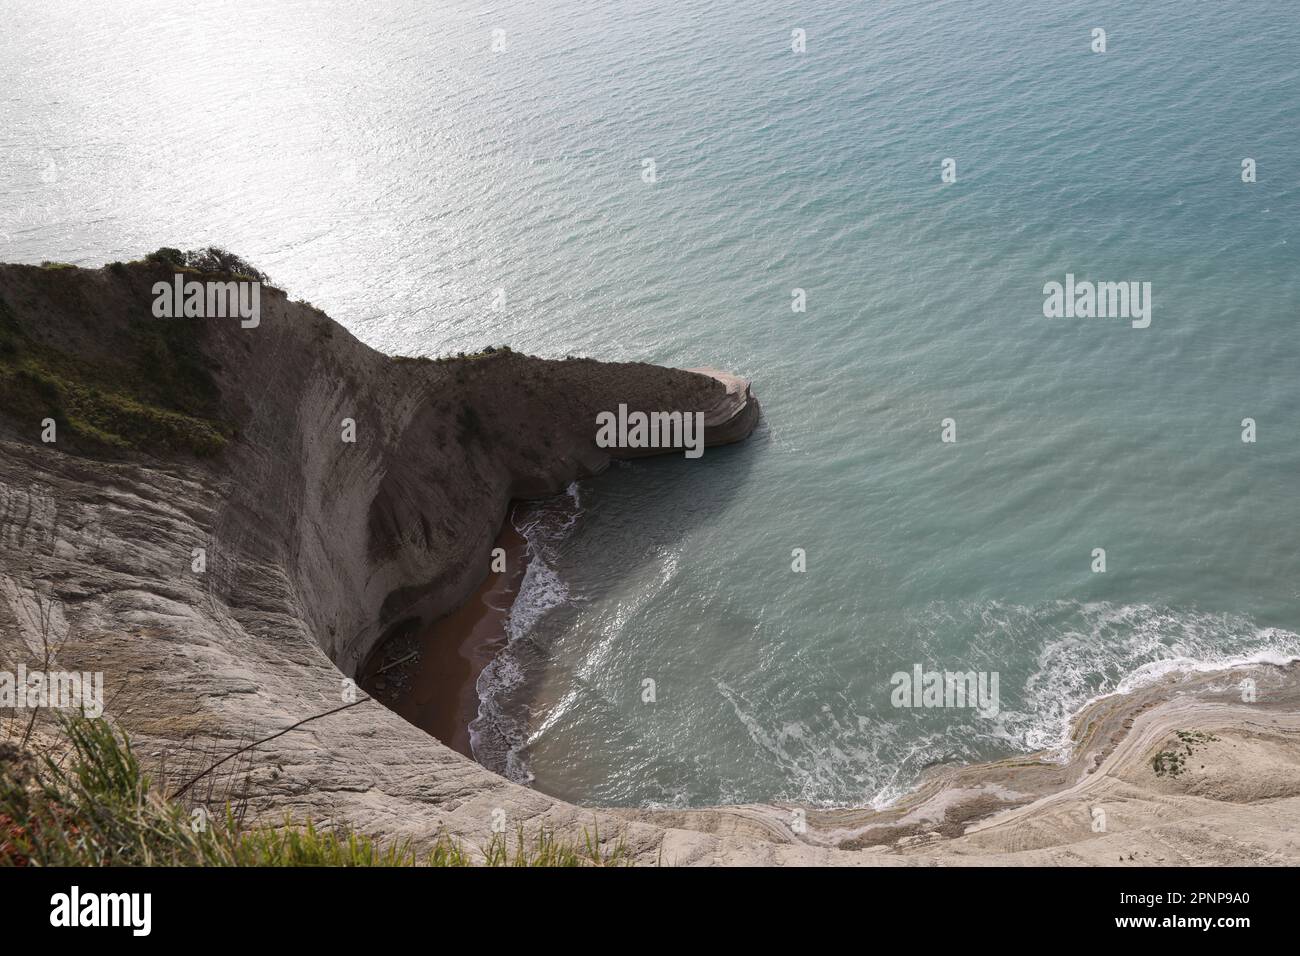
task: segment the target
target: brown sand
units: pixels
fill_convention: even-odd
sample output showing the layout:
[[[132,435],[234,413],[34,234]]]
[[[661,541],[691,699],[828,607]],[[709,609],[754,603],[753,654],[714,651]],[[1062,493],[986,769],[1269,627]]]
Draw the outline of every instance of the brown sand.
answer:
[[[515,528],[515,519],[526,505],[513,505],[493,546],[505,549],[506,571],[490,573],[462,606],[418,633],[397,638],[380,648],[366,668],[362,686],[413,725],[419,727],[458,752],[472,758],[468,725],[477,716],[479,703],[476,686],[479,674],[508,641],[507,618],[528,565],[526,541]],[[398,663],[417,650],[417,658]]]

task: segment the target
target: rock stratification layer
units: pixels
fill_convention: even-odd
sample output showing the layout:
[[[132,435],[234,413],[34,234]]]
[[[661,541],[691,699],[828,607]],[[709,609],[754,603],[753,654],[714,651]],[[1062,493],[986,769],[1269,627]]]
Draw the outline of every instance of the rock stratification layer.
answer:
[[[104,672],[109,716],[130,730],[149,760],[194,765],[342,704],[358,664],[392,628],[435,620],[463,602],[487,572],[490,547],[512,498],[549,495],[608,466],[612,453],[594,445],[594,418],[622,403],[637,411],[703,411],[709,446],[741,440],[754,430],[760,410],[746,380],[728,374],[582,360],[548,361],[499,350],[452,360],[394,359],[373,351],[319,311],[266,287],[256,329],[232,319],[154,319],[151,288],[176,271],[166,263],[144,262],[93,270],[0,265],[0,667],[49,660],[55,669]],[[263,744],[230,785],[260,813],[343,821],[377,836],[430,841],[442,830],[481,844],[502,810],[509,826],[577,831],[594,824],[645,863],[1106,862],[1126,845],[1167,855],[1166,862],[1296,862],[1300,803],[1293,672],[1274,668],[1259,677],[1275,702],[1245,710],[1208,685],[1110,704],[1112,712],[1079,727],[1079,752],[1065,765],[1032,760],[938,774],[911,799],[880,815],[864,810],[811,812],[807,830],[790,828],[791,808],[753,807],[674,812],[585,810],[509,782],[452,751],[370,700]],[[1223,780],[1151,781],[1142,773],[1148,750],[1162,745],[1171,706],[1177,720],[1250,745],[1210,761]],[[1104,844],[1078,809],[1098,793],[1127,807]],[[1256,777],[1241,760],[1270,765],[1267,791],[1231,784]],[[57,441],[41,441],[47,418],[57,425]],[[1143,736],[1125,737],[1139,712]]]

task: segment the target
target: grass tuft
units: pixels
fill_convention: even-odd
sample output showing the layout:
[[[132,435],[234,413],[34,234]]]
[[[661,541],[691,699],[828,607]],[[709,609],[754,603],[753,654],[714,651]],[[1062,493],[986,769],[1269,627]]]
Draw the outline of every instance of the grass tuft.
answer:
[[[219,816],[168,798],[143,770],[126,734],[115,730],[107,721],[60,714],[57,721],[67,753],[37,755],[8,744],[0,745],[0,866],[534,866],[557,867],[624,865],[631,862],[623,842],[602,849],[598,833],[588,833],[583,844],[568,843],[544,828],[531,840],[520,827],[513,840],[496,833],[478,854],[444,833],[422,854],[408,841],[385,844],[347,827],[319,828],[312,820],[299,825],[287,817],[282,827],[246,826],[228,801]]]

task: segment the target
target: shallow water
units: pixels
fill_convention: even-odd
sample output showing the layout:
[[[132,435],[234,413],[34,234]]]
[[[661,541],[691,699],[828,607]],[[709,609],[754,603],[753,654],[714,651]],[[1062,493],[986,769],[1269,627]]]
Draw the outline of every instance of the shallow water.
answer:
[[[1300,378],[1296,160],[1300,147],[1300,7],[1276,3],[823,2],[800,12],[765,0],[743,3],[234,3],[133,5],[129,23],[113,4],[7,4],[0,44],[0,260],[102,263],[161,246],[227,245],[386,351],[433,355],[505,342],[525,352],[725,367],[753,377],[767,417],[753,440],[699,459],[637,462],[583,486],[574,526],[530,529],[544,555],[516,612],[512,652],[489,669],[483,720],[497,729],[484,761],[575,801],[688,805],[772,799],[854,804],[889,799],[934,761],[983,759],[1053,745],[1070,709],[1166,662],[1299,651]],[[999,673],[1001,714],[892,707],[890,676],[917,666]],[[1152,322],[1043,318],[1043,284],[1064,277],[1152,282]],[[1107,53],[1089,51],[1091,28],[1108,29]],[[1258,183],[1241,183],[1242,158],[1258,161]],[[957,442],[940,442],[940,420],[956,419]],[[807,30],[807,53],[790,51],[792,28]],[[957,182],[939,181],[944,157],[957,159]],[[1258,422],[1258,442],[1240,441],[1244,417]],[[807,572],[791,572],[793,548],[807,549]],[[1091,573],[1092,549],[1106,549],[1107,572]],[[792,289],[807,291],[807,313],[791,312]],[[505,29],[506,51],[492,53],[493,29]],[[655,159],[657,183],[642,181],[644,159]]]

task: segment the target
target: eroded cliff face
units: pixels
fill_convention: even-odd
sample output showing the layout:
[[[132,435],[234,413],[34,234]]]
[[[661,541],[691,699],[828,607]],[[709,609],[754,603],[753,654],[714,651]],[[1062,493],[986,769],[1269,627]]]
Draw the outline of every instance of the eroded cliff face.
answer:
[[[412,618],[427,622],[461,603],[487,571],[489,548],[511,497],[549,494],[608,465],[608,453],[594,446],[595,415],[623,403],[638,410],[699,410],[709,444],[739,440],[752,432],[760,411],[744,380],[641,365],[542,360],[501,352],[442,362],[391,359],[366,347],[317,310],[265,289],[258,327],[244,330],[237,320],[161,320],[151,316],[152,286],[175,272],[164,263],[138,263],[96,270],[0,265],[0,668],[49,661],[53,669],[104,672],[108,716],[131,731],[140,753],[175,781],[239,746],[341,705],[345,679],[390,628]],[[1067,764],[1023,758],[939,771],[912,796],[883,812],[758,806],[679,811],[583,809],[506,782],[370,700],[262,744],[214,793],[196,787],[194,798],[247,798],[256,814],[343,821],[380,838],[410,838],[418,846],[444,831],[480,846],[503,811],[508,828],[548,826],[581,840],[584,827],[624,842],[634,860],[649,863],[913,864],[920,863],[1300,863],[1300,680],[1291,668],[1250,668],[1261,702],[1247,706],[1234,698],[1235,675],[1207,675],[1099,703],[1076,722],[1076,752]],[[1150,759],[1180,727],[1214,731],[1219,739],[1195,774],[1174,780],[1152,777]],[[1093,811],[1098,804],[1119,807],[1110,832],[1095,832]],[[41,442],[44,418],[57,421],[57,442]],[[343,441],[346,418],[355,425],[355,442]]]
[[[244,329],[237,319],[158,319],[151,314],[154,282],[170,281],[176,270],[166,263],[144,262],[96,270],[0,265],[0,314],[7,343],[0,431],[0,633],[4,658],[40,661],[47,640],[60,668],[104,671],[111,716],[141,738],[145,751],[178,761],[199,748],[221,751],[342,703],[345,680],[391,627],[413,619],[427,622],[458,606],[487,573],[490,547],[512,497],[549,495],[608,466],[610,453],[594,445],[596,413],[616,408],[705,412],[707,444],[737,441],[754,429],[759,409],[744,381],[640,364],[540,360],[503,350],[449,361],[392,359],[365,346],[318,310],[264,287],[258,326]],[[437,743],[375,703],[362,704],[265,745],[242,788],[260,809],[345,819],[369,831],[431,838],[440,828],[482,839],[494,809],[504,809],[513,825],[542,816],[557,825],[592,822],[592,814],[508,783]],[[58,420],[55,442],[40,441],[47,417]],[[182,339],[153,340],[161,322]],[[183,382],[170,381],[178,362],[187,370]],[[225,439],[214,453],[208,433]]]

